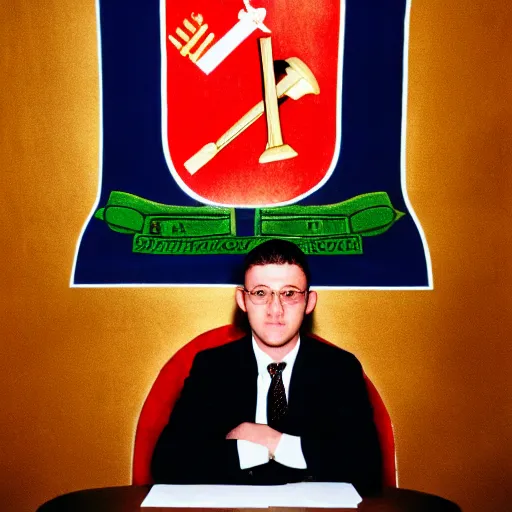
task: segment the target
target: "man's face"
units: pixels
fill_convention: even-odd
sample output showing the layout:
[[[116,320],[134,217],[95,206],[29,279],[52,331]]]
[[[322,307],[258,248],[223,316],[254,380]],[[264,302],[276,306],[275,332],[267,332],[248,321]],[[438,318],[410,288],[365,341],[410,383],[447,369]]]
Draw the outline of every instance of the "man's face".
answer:
[[[236,296],[237,303],[242,310],[247,313],[249,322],[256,342],[262,347],[281,347],[297,341],[299,335],[299,331],[305,315],[312,312],[316,304],[316,292],[309,292],[295,304],[282,304],[278,294],[274,294],[271,301],[267,304],[254,304],[249,297],[243,290],[237,289]],[[275,291],[290,287],[302,291],[306,289],[307,285],[306,277],[300,266],[287,264],[253,265],[245,274],[245,288],[250,291],[260,286],[265,286]]]

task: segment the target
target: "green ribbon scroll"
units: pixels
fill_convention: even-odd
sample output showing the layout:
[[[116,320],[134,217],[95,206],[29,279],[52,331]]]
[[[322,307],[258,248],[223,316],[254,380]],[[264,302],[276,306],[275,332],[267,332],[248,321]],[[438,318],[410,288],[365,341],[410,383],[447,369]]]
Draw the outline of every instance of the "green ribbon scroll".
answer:
[[[255,236],[236,237],[235,208],[208,206],[176,206],[157,203],[122,191],[112,191],[105,207],[96,210],[95,217],[106,222],[110,229],[117,232],[134,235],[133,252],[153,254],[245,254],[263,241],[273,238],[282,238],[297,243],[306,254],[334,255],[339,254],[362,254],[362,236],[374,236],[385,232],[404,214],[394,209],[386,192],[377,192],[364,194],[336,204],[317,206],[294,205],[281,207],[255,208]]]

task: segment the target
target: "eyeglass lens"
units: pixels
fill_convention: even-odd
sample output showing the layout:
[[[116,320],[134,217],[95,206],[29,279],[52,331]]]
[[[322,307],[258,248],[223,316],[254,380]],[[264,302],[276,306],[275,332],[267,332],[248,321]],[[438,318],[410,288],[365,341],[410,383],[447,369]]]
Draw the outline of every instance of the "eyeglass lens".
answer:
[[[294,288],[284,288],[278,291],[263,287],[258,287],[252,290],[246,290],[251,300],[255,304],[266,304],[272,301],[274,294],[278,295],[282,303],[287,304],[294,304],[302,300],[305,292]]]

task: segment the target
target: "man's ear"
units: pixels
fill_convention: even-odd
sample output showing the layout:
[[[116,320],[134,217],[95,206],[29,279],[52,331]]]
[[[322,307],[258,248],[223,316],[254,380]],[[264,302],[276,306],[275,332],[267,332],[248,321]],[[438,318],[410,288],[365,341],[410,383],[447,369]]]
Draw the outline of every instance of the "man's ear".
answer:
[[[307,301],[305,313],[308,314],[312,313],[315,308],[317,301],[317,292],[313,291],[309,291],[311,292],[308,292],[308,296]]]
[[[243,289],[239,287],[236,288],[236,293],[235,295],[236,301],[239,307],[243,312],[247,312],[245,301],[244,293],[245,293]]]

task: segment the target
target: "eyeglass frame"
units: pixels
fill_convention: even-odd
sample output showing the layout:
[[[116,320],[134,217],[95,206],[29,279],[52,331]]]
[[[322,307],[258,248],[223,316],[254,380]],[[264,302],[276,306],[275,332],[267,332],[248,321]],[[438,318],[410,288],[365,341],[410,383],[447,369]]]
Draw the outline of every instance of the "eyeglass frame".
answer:
[[[279,297],[279,301],[281,305],[296,305],[302,302],[300,300],[293,303],[283,302],[283,297],[281,293],[288,286],[285,286],[279,290],[275,290],[265,285],[258,285],[254,288],[262,287],[266,288],[271,291],[270,296],[271,298],[265,302],[259,304],[254,302],[253,299],[255,297],[254,293],[254,289],[251,291],[245,288],[245,286],[240,286],[237,288],[249,295],[250,301],[255,305],[259,306],[271,304],[273,301],[274,294]],[[288,290],[298,293],[304,297],[304,303],[306,303],[306,297],[309,292],[309,289],[301,290],[295,289],[290,286]]]

